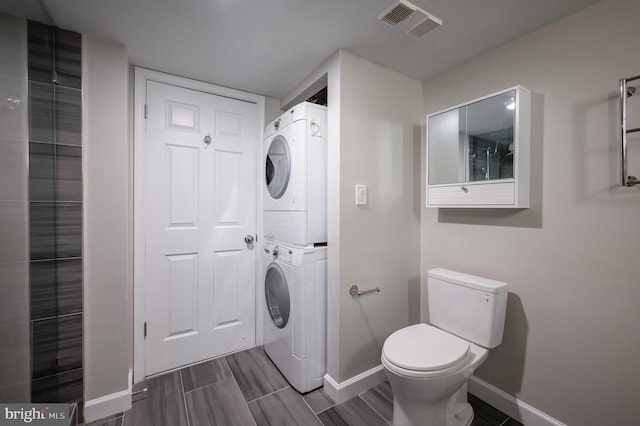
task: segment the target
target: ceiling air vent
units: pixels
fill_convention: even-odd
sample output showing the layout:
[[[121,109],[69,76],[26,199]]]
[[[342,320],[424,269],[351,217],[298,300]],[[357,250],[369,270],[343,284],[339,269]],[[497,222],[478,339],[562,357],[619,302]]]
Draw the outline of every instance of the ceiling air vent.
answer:
[[[405,0],[397,0],[384,11],[379,17],[380,20],[393,27],[404,31],[409,35],[415,38],[419,38],[436,28],[442,25],[442,21],[438,18],[428,13]]]
[[[396,26],[397,25],[411,16],[415,10],[415,6],[401,0],[399,0],[393,4],[384,12],[380,15],[379,19],[388,24],[392,26]]]
[[[425,35],[429,32],[438,27],[442,25],[442,21],[434,16],[429,15],[426,19],[416,25],[407,31],[409,35],[416,38],[420,38]]]

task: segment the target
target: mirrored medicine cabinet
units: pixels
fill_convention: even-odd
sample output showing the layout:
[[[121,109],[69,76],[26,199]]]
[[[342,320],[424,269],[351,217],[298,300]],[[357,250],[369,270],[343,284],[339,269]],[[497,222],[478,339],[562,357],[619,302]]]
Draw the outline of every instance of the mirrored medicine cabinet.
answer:
[[[531,108],[531,91],[521,86],[517,86],[446,110],[427,115],[427,207],[516,208],[529,208]]]

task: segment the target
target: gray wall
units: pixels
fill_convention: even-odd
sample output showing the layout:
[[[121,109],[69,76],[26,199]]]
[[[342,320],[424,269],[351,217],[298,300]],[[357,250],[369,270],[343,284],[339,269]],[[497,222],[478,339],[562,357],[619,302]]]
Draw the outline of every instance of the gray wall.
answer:
[[[280,100],[273,98],[265,97],[265,125],[269,123],[274,120],[284,112],[280,108]]]
[[[341,49],[328,58],[282,101],[281,105],[289,105],[320,81],[327,81],[328,89],[328,281],[327,374],[338,384],[380,365],[381,347],[389,333],[419,320],[419,246],[421,130],[421,82],[353,55]],[[369,206],[355,206],[355,184],[368,185]],[[364,289],[379,287],[382,292],[353,299],[348,292],[353,283]]]
[[[444,267],[509,282],[510,288],[504,343],[491,352],[485,363],[475,375],[568,425],[637,424],[640,372],[637,367],[640,321],[640,281],[637,264],[640,251],[640,190],[618,187],[617,108],[617,79],[640,74],[640,56],[635,48],[640,37],[640,3],[636,0],[607,0],[487,53],[422,84],[425,114],[518,84],[534,91],[532,153],[532,208],[523,211],[422,209],[421,230],[421,276],[432,267]],[[640,174],[640,138],[635,136],[631,171]],[[640,127],[640,97],[628,100],[637,105],[630,126]]]
[[[84,186],[85,214],[84,238],[85,298],[85,397],[87,401],[129,389],[128,375],[131,367],[131,274],[132,268],[130,202],[131,161],[129,140],[128,59],[126,47],[85,35],[83,39],[83,65],[85,106],[84,113],[85,121],[84,132],[85,182]]]
[[[339,306],[339,370],[334,379],[341,382],[379,365],[382,345],[389,334],[409,323],[410,299],[419,286],[419,191],[421,107],[420,102],[421,85],[418,81],[343,51],[340,55],[339,100],[339,164],[335,161],[337,156],[330,156],[329,174],[339,168],[339,181],[332,181],[334,194],[339,194],[339,219],[330,220],[330,226],[339,226],[339,239],[329,241],[329,245],[339,245],[339,282],[329,283],[338,290],[330,302]],[[355,184],[367,184],[369,202],[367,206],[355,206]],[[380,287],[380,293],[354,298],[349,295],[348,288],[355,283],[362,289]],[[329,96],[335,87],[329,86]],[[329,104],[330,111],[336,105]]]
[[[30,401],[30,383],[31,377],[29,275],[28,157],[29,153],[28,134],[27,59],[27,26],[24,20],[0,14],[0,92],[0,179],[0,273],[0,367],[0,402],[19,402]],[[10,97],[20,103],[12,105],[6,101]]]

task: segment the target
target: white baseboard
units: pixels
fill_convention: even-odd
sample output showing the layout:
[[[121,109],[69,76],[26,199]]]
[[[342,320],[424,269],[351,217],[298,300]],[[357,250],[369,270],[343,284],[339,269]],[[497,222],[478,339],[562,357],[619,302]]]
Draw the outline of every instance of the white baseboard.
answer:
[[[128,388],[124,390],[95,399],[86,401],[84,407],[84,423],[87,423],[129,410],[132,405],[132,370],[130,367],[128,377]]]
[[[524,402],[486,382],[473,375],[468,382],[468,392],[508,415],[526,426],[566,426],[565,424],[544,413]]]
[[[125,389],[125,390],[98,398],[92,400],[86,401],[84,408],[84,422],[86,423],[97,420],[119,413],[121,413],[131,408],[131,393],[130,389]]]
[[[383,365],[379,365],[373,368],[338,384],[328,373],[324,377],[324,391],[338,404],[344,402],[351,398],[356,396],[365,391],[387,380]]]

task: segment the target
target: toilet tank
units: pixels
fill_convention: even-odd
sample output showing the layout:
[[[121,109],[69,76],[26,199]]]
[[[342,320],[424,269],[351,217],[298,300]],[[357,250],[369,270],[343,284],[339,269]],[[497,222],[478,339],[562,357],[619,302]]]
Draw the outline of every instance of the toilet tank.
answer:
[[[428,293],[429,321],[435,326],[486,348],[494,348],[502,342],[507,302],[507,287],[506,283],[440,268],[428,270]]]

